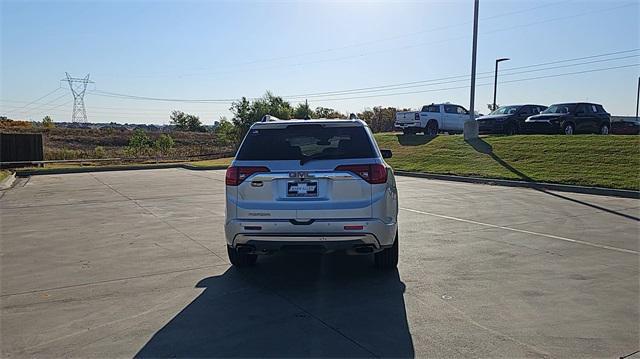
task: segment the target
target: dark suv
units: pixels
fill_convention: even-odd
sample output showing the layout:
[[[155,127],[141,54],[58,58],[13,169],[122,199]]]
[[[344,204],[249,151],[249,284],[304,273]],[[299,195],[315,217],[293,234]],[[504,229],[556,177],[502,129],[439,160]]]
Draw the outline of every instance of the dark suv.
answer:
[[[492,112],[488,115],[479,117],[476,119],[478,123],[480,133],[491,134],[502,134],[511,135],[521,133],[526,119],[530,116],[538,114],[548,108],[542,105],[534,105],[528,104],[526,105],[516,105],[502,106]]]
[[[579,103],[564,103],[551,105],[550,107],[538,115],[530,116],[525,122],[525,128],[528,133],[563,133],[567,135],[572,135],[578,133],[598,133],[604,135],[608,135],[611,125],[610,116],[600,104],[588,103],[581,102]]]

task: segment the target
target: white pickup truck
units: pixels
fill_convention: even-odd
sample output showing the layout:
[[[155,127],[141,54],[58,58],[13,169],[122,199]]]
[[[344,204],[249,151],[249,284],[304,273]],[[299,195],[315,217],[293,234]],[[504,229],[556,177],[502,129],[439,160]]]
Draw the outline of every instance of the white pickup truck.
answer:
[[[401,130],[406,134],[413,134],[421,132],[427,135],[435,135],[442,130],[451,133],[463,133],[464,124],[469,118],[469,112],[463,106],[447,103],[426,105],[419,111],[411,111],[397,112],[394,125],[396,129]]]

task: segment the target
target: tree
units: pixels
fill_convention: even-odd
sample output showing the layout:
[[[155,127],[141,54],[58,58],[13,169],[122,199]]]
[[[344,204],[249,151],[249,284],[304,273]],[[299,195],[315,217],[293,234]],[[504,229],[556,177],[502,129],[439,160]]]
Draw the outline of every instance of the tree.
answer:
[[[312,110],[306,102],[304,103],[299,103],[295,108],[293,112],[293,117],[299,119],[314,118],[315,114],[313,110]]]
[[[199,132],[203,132],[204,128],[198,116],[187,114],[181,111],[175,110],[170,115],[171,124],[175,125],[176,130],[180,131]]]
[[[45,128],[54,128],[55,126],[51,117],[47,115],[47,116],[44,117],[42,121],[42,126]]]
[[[252,124],[258,120],[254,119],[253,113],[252,104],[246,97],[242,97],[241,100],[232,103],[230,110],[233,114],[232,122],[236,129],[235,136],[235,144],[238,145]]]
[[[170,135],[166,134],[162,134],[155,140],[154,144],[154,148],[162,155],[166,154],[172,149],[174,145],[174,141]]]
[[[293,110],[291,105],[280,97],[274,95],[270,92],[266,92],[266,94],[261,98],[251,101],[247,100],[244,96],[241,100],[232,103],[230,110],[234,116],[232,121],[236,128],[236,144],[238,144],[245,135],[252,124],[261,120],[264,115],[271,115],[284,120],[292,118]]]
[[[334,119],[339,118],[345,118],[347,117],[343,114],[331,108],[320,107],[316,107],[315,111],[314,111],[317,117],[320,118]]]
[[[384,108],[380,106],[376,106],[371,110],[368,109],[358,114],[358,117],[368,123],[369,126],[373,132],[384,132],[393,131],[395,119],[395,115],[398,110],[393,107],[388,107]]]
[[[225,117],[221,117],[220,121],[214,131],[216,138],[221,145],[226,146],[235,144],[237,136],[237,131],[235,126],[229,121]]]

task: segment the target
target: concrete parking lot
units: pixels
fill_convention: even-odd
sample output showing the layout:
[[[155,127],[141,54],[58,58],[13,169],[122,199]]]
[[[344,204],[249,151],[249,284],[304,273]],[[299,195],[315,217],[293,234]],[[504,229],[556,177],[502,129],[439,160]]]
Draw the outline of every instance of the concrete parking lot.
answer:
[[[256,267],[238,270],[229,266],[223,236],[224,172],[173,169],[38,176],[19,180],[15,187],[1,194],[0,287],[0,343],[2,357],[298,357],[302,356],[325,357],[619,357],[640,350],[639,200],[458,183],[402,177],[398,179],[400,198],[400,263],[397,272],[374,271],[370,257],[294,257],[279,255],[262,258]]]

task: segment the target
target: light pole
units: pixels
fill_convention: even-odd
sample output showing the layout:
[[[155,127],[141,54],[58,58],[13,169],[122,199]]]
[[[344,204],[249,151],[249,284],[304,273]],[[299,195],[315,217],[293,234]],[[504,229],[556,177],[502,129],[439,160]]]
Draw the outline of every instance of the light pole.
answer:
[[[471,84],[470,93],[470,115],[469,120],[465,121],[463,129],[463,136],[465,141],[478,138],[478,125],[475,119],[475,91],[476,69],[477,41],[478,22],[479,0],[474,0],[474,14],[473,33],[472,56]]]
[[[497,107],[496,103],[497,85],[497,84],[498,64],[501,62],[511,60],[508,58],[500,58],[495,60],[495,66],[494,85],[494,90],[492,107],[492,111],[495,111]]]

